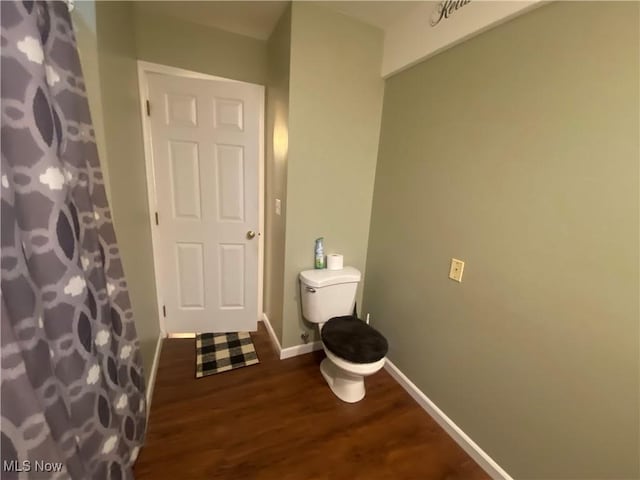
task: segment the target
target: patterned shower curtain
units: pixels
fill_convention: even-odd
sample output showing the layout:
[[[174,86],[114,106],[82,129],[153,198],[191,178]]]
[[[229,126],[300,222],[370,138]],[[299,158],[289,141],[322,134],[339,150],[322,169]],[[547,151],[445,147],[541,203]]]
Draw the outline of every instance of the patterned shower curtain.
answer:
[[[1,98],[2,114],[1,137],[1,341],[1,478],[71,478],[76,479],[133,478],[131,467],[144,437],[146,422],[145,387],[138,342],[129,297],[106,197],[76,44],[67,7],[65,2],[1,1]]]

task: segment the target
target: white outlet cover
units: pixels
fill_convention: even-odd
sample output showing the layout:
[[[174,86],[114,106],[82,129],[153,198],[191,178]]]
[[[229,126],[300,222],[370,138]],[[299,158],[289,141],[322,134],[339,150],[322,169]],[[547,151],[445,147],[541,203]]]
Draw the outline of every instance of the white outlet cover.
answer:
[[[449,278],[456,281],[461,282],[464,268],[464,261],[452,257],[450,267]]]
[[[281,215],[281,200],[279,199],[275,199],[275,214],[277,215]]]

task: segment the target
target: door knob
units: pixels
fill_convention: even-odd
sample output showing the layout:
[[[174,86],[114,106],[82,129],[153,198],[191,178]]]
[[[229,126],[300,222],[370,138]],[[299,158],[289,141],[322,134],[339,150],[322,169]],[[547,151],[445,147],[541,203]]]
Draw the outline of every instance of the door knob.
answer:
[[[246,235],[247,237],[247,239],[252,239],[256,236],[256,232],[249,230]]]

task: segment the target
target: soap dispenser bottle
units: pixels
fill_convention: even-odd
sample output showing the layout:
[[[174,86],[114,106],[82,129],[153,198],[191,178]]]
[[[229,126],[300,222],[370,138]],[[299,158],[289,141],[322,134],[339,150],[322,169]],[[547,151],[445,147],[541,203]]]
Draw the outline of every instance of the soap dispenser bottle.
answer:
[[[324,252],[324,239],[325,238],[321,237],[315,240],[315,260],[314,265],[315,269],[322,269],[326,268]]]

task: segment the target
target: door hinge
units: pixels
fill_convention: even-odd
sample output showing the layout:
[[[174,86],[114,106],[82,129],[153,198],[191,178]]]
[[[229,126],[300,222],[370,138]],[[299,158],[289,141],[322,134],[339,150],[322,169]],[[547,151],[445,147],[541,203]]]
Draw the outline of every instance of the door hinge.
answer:
[[[158,212],[155,212],[155,221],[156,225],[159,225],[159,217]]]
[[[163,312],[163,317],[166,317],[166,307],[164,304],[162,308]]]
[[[150,116],[150,112],[151,108],[150,105],[150,101],[148,100],[146,100],[146,110],[147,116]]]

